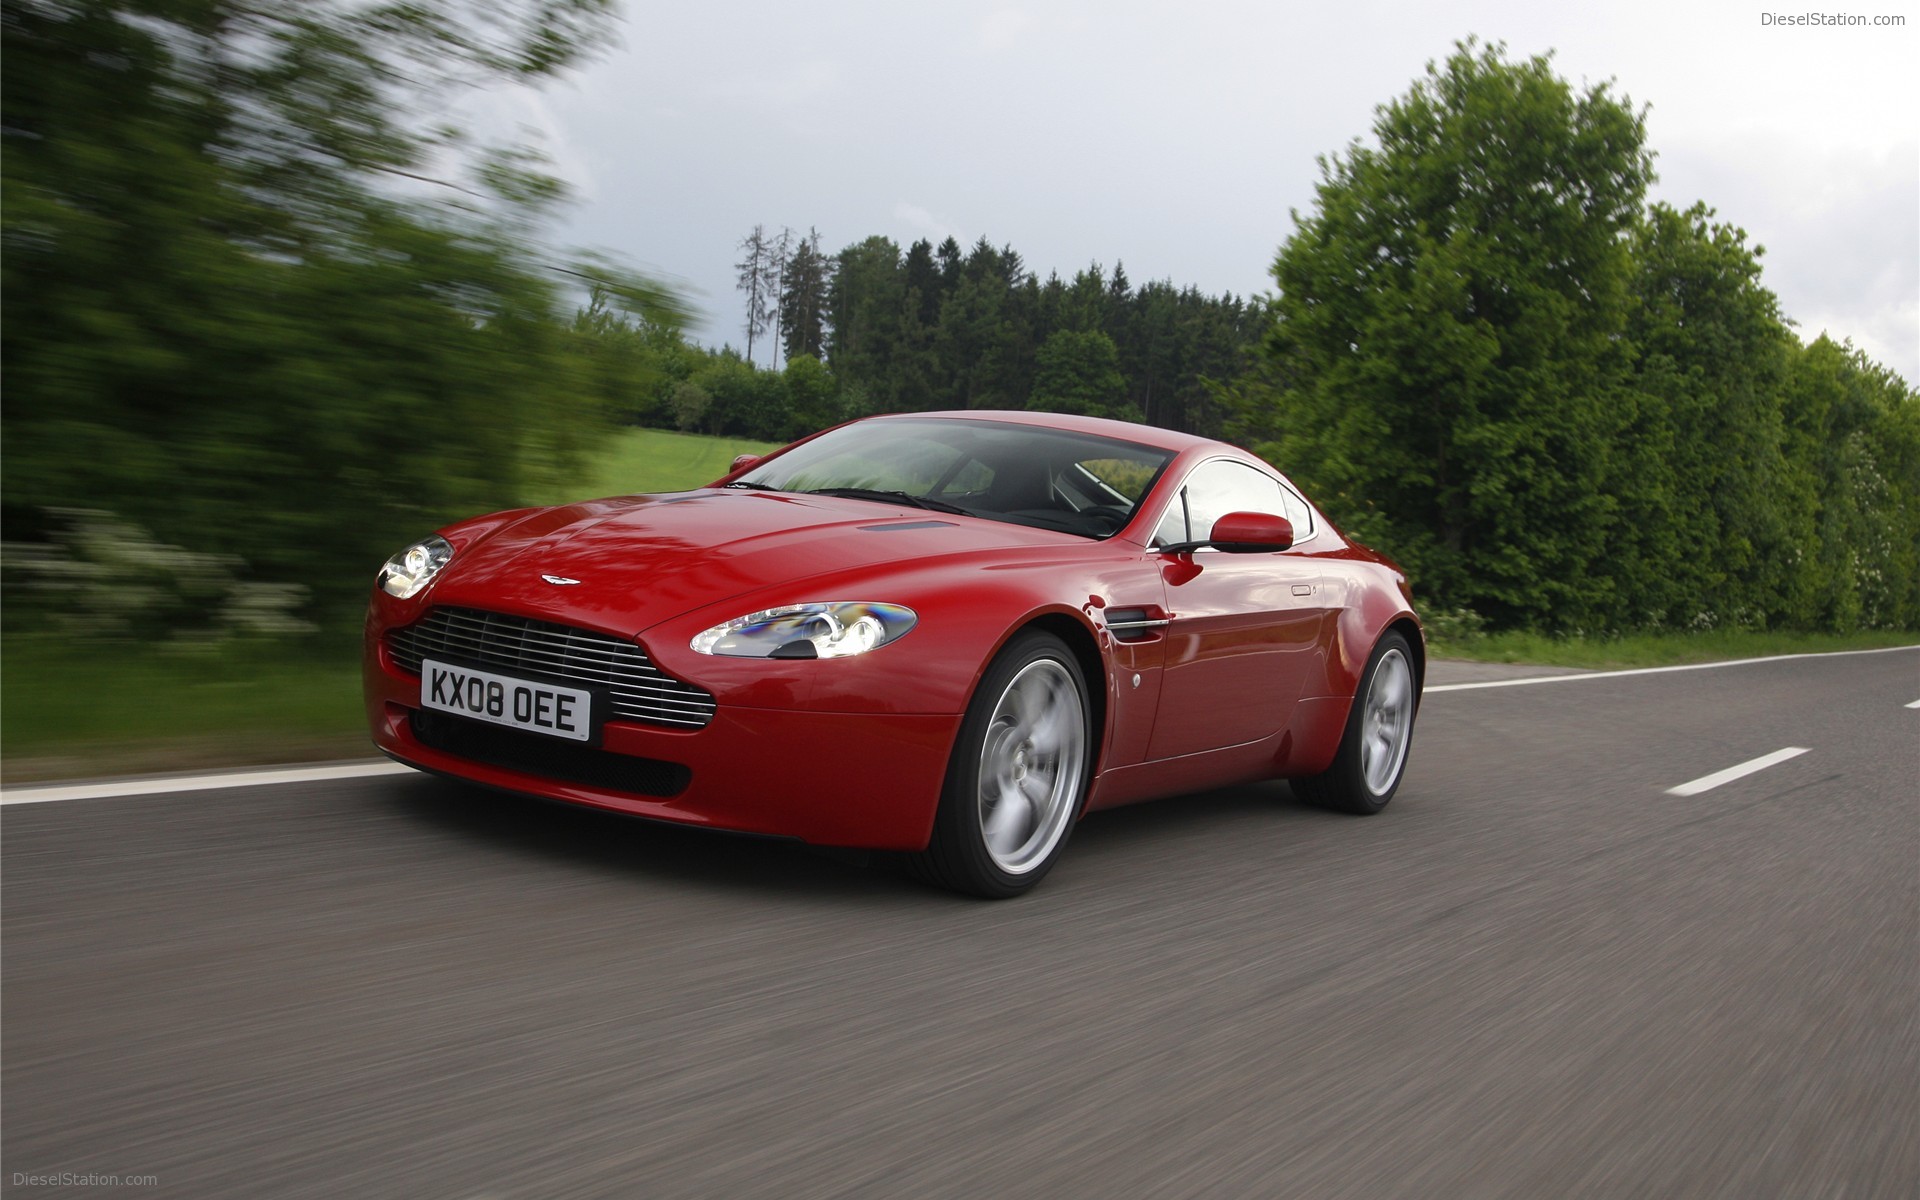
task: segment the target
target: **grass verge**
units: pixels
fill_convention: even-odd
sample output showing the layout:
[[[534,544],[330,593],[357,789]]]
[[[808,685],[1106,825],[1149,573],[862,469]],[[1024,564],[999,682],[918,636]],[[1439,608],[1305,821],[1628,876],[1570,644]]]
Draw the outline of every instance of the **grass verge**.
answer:
[[[538,490],[526,500],[529,505],[556,504],[613,495],[681,491],[700,487],[728,473],[734,458],[742,454],[760,454],[775,448],[774,444],[640,428],[620,429],[590,462],[587,471],[579,479]]]
[[[1920,633],[1909,631],[1881,631],[1841,634],[1723,630],[1694,633],[1645,633],[1598,637],[1555,636],[1528,632],[1477,633],[1449,636],[1430,633],[1429,650],[1433,657],[1500,663],[1515,663],[1593,669],[1624,669],[1799,654],[1896,647],[1920,643]]]
[[[265,650],[168,652],[131,645],[82,649],[48,638],[13,636],[6,639],[0,706],[0,778],[9,784],[36,780],[372,756],[361,706],[357,652],[275,651]]]

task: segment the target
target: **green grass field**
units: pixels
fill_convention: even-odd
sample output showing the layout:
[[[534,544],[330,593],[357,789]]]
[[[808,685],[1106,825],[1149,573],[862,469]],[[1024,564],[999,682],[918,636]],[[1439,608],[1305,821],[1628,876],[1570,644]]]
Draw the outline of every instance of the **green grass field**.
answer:
[[[729,472],[732,460],[740,454],[759,454],[774,448],[774,444],[727,438],[718,438],[652,429],[630,428],[619,431],[579,480],[540,490],[528,498],[528,504],[555,504],[612,495],[680,491],[699,487]]]

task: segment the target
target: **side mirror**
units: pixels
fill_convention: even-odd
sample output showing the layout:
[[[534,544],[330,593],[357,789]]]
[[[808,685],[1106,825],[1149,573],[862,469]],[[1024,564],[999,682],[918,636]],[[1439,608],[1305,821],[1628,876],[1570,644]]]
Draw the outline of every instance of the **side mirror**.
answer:
[[[761,461],[762,456],[750,454],[741,454],[734,459],[729,470],[729,474],[737,473],[750,467]]]
[[[1215,521],[1208,543],[1222,551],[1233,553],[1265,553],[1283,551],[1291,547],[1294,540],[1294,532],[1290,520],[1276,515],[1246,511],[1227,513]]]
[[[1290,520],[1275,515],[1248,511],[1226,513],[1216,521],[1207,539],[1160,546],[1158,552],[1168,554],[1185,554],[1201,548],[1211,548],[1230,553],[1269,553],[1287,550],[1293,545],[1294,533]]]

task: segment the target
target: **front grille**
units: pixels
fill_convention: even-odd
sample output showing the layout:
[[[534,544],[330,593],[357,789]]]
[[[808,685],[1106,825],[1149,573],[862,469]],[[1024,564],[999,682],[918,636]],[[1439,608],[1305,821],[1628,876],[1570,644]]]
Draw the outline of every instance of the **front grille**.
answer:
[[[414,737],[425,746],[463,758],[547,778],[628,793],[665,798],[684,792],[691,780],[691,769],[681,764],[612,753],[561,740],[472,721],[438,712],[416,711],[410,719]]]
[[[617,719],[698,729],[708,725],[717,705],[709,692],[661,673],[637,644],[599,633],[541,621],[472,609],[447,607],[433,610],[419,623],[388,633],[388,648],[397,665],[417,675],[426,657],[512,673],[531,673],[578,686],[606,689],[611,695],[612,714]]]

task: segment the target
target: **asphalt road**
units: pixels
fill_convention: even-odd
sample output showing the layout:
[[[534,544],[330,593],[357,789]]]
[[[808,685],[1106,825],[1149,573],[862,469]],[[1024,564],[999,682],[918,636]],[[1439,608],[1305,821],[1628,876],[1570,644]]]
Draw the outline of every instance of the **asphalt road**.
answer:
[[[1345,818],[1301,806],[1281,784],[1206,793],[1093,817],[1042,889],[1014,903],[967,902],[800,847],[691,833],[483,793],[419,776],[4,809],[3,1136],[6,1195],[361,1197],[1911,1197],[1920,1192],[1920,708],[1920,651],[1429,694],[1403,792],[1380,818]],[[1666,789],[1785,747],[1809,752],[1693,797]]]

